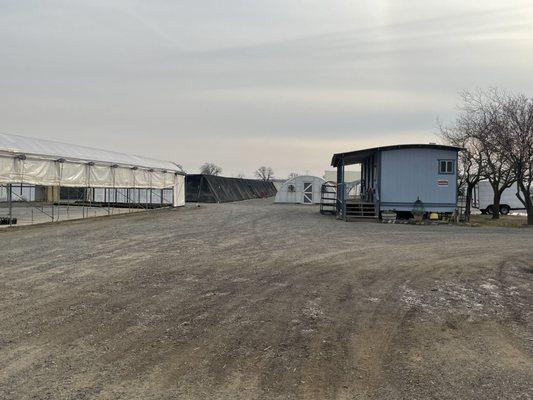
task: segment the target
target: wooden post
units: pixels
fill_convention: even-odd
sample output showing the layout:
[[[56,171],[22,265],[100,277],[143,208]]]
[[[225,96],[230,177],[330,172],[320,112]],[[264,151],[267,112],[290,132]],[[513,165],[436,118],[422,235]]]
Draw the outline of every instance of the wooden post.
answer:
[[[342,157],[337,167],[337,216],[344,218],[345,191],[344,186],[345,188],[344,178],[345,180],[345,169],[344,160]]]

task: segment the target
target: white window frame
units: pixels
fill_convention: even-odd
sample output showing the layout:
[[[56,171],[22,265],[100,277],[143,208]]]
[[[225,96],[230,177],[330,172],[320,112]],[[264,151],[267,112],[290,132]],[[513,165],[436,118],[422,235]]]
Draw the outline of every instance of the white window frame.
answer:
[[[455,160],[449,159],[442,159],[438,160],[438,171],[440,175],[453,175],[455,172]],[[443,163],[445,163],[445,168],[443,172],[442,167]]]

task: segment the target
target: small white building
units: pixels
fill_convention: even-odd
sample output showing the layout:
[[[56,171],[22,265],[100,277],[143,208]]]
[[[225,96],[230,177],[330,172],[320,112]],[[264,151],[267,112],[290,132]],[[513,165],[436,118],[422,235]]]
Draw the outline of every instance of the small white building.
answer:
[[[304,176],[298,176],[285,182],[278,191],[275,198],[275,203],[289,203],[312,204],[319,204],[321,199],[321,194],[322,186],[326,181],[320,177],[303,175]]]

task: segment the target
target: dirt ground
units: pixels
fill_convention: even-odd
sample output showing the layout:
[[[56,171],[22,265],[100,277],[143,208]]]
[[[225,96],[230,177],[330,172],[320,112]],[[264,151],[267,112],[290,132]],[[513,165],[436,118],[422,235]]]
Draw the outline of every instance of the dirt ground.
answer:
[[[0,231],[0,399],[452,399],[533,399],[533,228],[510,228],[397,225],[340,221],[318,214],[318,208],[294,205],[274,205],[270,199],[238,203],[156,211]]]

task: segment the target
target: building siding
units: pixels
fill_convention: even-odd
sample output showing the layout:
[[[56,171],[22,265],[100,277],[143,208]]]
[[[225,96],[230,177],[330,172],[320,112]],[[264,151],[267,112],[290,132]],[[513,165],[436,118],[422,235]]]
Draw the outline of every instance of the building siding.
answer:
[[[380,196],[381,209],[412,210],[414,202],[419,198],[426,206],[426,210],[441,211],[454,211],[456,203],[457,179],[457,152],[448,150],[419,148],[409,148],[384,151],[381,155]],[[454,174],[439,174],[439,160],[455,160]],[[448,186],[438,186],[438,180],[448,180]]]

